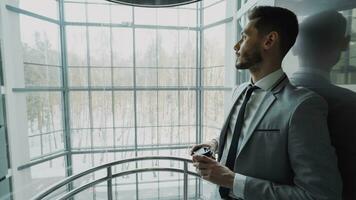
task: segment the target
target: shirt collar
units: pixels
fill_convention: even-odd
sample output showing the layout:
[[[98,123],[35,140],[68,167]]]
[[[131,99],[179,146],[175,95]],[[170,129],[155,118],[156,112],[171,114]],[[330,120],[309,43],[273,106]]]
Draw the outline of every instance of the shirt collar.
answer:
[[[258,81],[254,84],[253,84],[252,79],[250,79],[250,83],[258,87],[265,91],[270,90],[273,86],[284,74],[283,70],[281,68],[269,74]]]

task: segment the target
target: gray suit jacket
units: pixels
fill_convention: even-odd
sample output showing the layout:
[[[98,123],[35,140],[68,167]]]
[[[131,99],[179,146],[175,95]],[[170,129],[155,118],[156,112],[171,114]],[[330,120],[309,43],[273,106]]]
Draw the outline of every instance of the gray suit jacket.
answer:
[[[255,114],[253,123],[251,123],[247,129],[246,136],[248,139],[242,144],[235,161],[235,172],[247,176],[244,194],[246,200],[292,200],[296,199],[301,200],[340,200],[342,187],[340,175],[337,166],[336,156],[333,148],[330,143],[329,135],[326,121],[327,115],[327,104],[320,96],[309,90],[302,88],[296,88],[290,84],[288,78],[284,76],[265,97]],[[233,100],[234,104],[249,84],[245,83],[236,89],[233,94]],[[229,113],[221,132],[227,131],[229,122],[232,112]],[[222,145],[218,145],[220,154]]]

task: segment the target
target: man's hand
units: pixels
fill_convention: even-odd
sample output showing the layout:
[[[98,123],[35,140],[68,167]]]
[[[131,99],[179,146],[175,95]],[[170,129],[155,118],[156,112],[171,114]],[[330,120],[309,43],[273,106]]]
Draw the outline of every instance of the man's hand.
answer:
[[[193,158],[193,164],[198,170],[198,172],[202,177],[204,179],[220,186],[221,186],[232,189],[234,181],[235,173],[225,166],[221,165],[220,163],[215,160],[205,156],[198,155],[194,155]]]

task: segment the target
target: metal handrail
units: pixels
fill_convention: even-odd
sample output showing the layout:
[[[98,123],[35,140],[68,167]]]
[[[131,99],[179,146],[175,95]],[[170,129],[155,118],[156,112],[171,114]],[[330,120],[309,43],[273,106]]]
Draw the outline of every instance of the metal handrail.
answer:
[[[144,172],[157,171],[166,171],[182,173],[184,174],[183,180],[184,180],[183,186],[184,200],[188,200],[188,174],[193,176],[200,177],[197,173],[188,171],[188,163],[193,163],[190,159],[168,156],[149,156],[145,157],[137,157],[116,161],[108,163],[98,166],[94,167],[82,172],[68,177],[57,183],[52,185],[46,189],[42,192],[33,197],[32,200],[41,200],[45,198],[60,188],[64,186],[72,183],[76,180],[86,175],[102,169],[106,168],[107,174],[105,177],[92,181],[81,186],[71,191],[69,191],[61,196],[56,198],[57,200],[61,200],[70,198],[86,189],[91,187],[102,182],[107,181],[108,199],[112,200],[112,179],[118,177],[136,173]],[[117,165],[132,162],[142,161],[146,160],[161,160],[180,161],[184,163],[184,169],[170,168],[158,168],[160,167],[148,168],[136,169],[112,174],[112,167]]]

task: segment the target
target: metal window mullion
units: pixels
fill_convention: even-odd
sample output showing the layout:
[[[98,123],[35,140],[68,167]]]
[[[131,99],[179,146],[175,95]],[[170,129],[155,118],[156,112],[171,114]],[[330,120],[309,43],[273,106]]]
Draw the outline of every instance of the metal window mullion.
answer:
[[[207,29],[218,26],[222,24],[223,24],[233,21],[233,17],[230,17],[226,18],[222,20],[211,23],[202,27],[202,29]]]
[[[140,128],[148,128],[157,127],[155,128],[161,127],[165,128],[170,127],[187,127],[194,126],[197,124],[191,124],[187,125],[165,125],[149,126],[150,125],[144,126],[137,126]],[[96,128],[92,128],[93,130],[98,129],[105,129],[122,128],[135,128],[132,126],[118,126],[114,127],[104,127]],[[91,128],[73,128],[70,130],[84,130],[89,129]],[[54,132],[49,132],[52,133],[61,132],[59,131],[52,131]],[[30,136],[35,136],[40,135],[38,134],[36,135],[32,135]]]
[[[85,87],[73,87],[69,89],[72,91],[89,91],[87,90],[94,91],[112,91],[110,90],[119,91],[131,91],[135,89],[131,87],[113,87],[115,88],[107,87],[93,87],[89,88]],[[145,87],[136,87],[136,90],[139,91],[152,91],[150,90],[158,91],[163,90],[167,91],[178,90],[190,91],[193,90],[197,90],[200,88],[190,87],[158,87],[149,86]],[[17,91],[14,90],[14,92],[27,92],[27,90],[19,89],[15,90]],[[43,90],[33,89],[31,90],[34,91],[41,91]]]
[[[178,26],[171,26],[153,25],[135,24],[118,24],[114,23],[112,24],[108,23],[92,22],[66,22],[65,25],[68,26],[84,26],[103,27],[115,27],[128,28],[147,29],[151,29],[155,30],[155,29],[182,30],[188,30],[186,29],[193,30],[197,30],[197,28],[196,27]]]
[[[180,70],[181,48],[180,42],[182,41],[180,39],[181,33],[182,32],[178,31],[178,50],[177,54],[178,58],[178,62],[177,64],[178,70],[177,77],[178,75],[177,84],[179,88],[181,86],[180,81]],[[178,139],[179,137],[178,142],[180,145],[181,141],[180,127],[181,123],[180,121],[181,113],[180,114],[181,105],[180,101],[181,91],[179,90],[177,91],[178,95],[177,105],[178,109],[178,127],[177,129]],[[180,198],[180,189],[181,191],[180,183],[179,179],[180,175],[178,175],[178,198]],[[180,24],[180,19],[179,21],[180,13],[178,9],[177,12],[177,24]],[[180,166],[180,162],[179,161],[178,166]],[[183,183],[184,185],[184,180]]]
[[[63,151],[60,151],[56,152],[52,152],[51,154],[38,157],[32,160],[25,164],[21,165],[18,168],[17,166],[17,170],[21,171],[22,170],[28,168],[32,166],[37,165],[44,162],[55,159],[56,158],[63,156],[64,156],[69,152]]]
[[[137,149],[138,142],[137,133],[138,132],[137,127],[138,122],[137,121],[137,91],[136,86],[137,88],[136,77],[136,35],[136,30],[134,26],[132,27],[133,35],[133,78],[134,84],[133,82],[134,90],[134,132],[135,136],[134,134],[135,144],[134,142],[135,148],[135,154],[136,158],[138,156],[137,151],[138,147]],[[136,200],[140,199],[139,198],[138,185],[138,175],[136,172],[135,176],[136,182],[135,181],[136,193]],[[135,10],[133,6],[132,8],[132,19],[134,25],[135,23]],[[138,164],[136,161],[135,164],[136,169],[138,168]]]
[[[109,69],[113,67],[115,68],[130,69],[133,67],[131,66],[115,66],[117,65],[109,66],[93,66],[92,64],[91,68],[106,69],[106,68]],[[158,69],[178,69],[178,67],[165,66],[163,67],[158,67]],[[156,66],[143,66],[145,67],[139,66],[141,67],[135,67],[138,69],[151,69]],[[74,65],[70,66],[72,68],[85,68],[88,66],[72,66]],[[193,67],[179,67],[182,69],[196,69]],[[36,65],[38,64],[33,64]],[[59,67],[61,67],[60,65]]]
[[[64,132],[64,130],[53,130],[55,131],[50,131],[43,133],[42,132],[35,134],[28,135],[29,139],[31,137],[36,137],[42,135],[46,135],[53,134],[54,136],[55,133]]]
[[[115,88],[109,87],[69,87],[68,90],[69,92],[74,91],[112,91],[110,90],[117,91],[132,91],[135,89],[132,87],[113,87]],[[197,87],[156,87],[148,86],[146,87],[136,87],[137,92],[138,91],[152,91],[150,90],[159,91],[174,91],[178,90],[183,91],[192,91],[201,90]],[[15,93],[38,92],[61,92],[65,89],[61,88],[39,88],[35,87],[37,88],[14,88],[11,90]],[[219,86],[215,87],[213,86],[209,86],[205,88],[202,89],[231,89],[231,87],[223,87]]]
[[[214,6],[225,1],[226,0],[220,0],[218,1],[217,1],[213,3],[211,3],[211,4],[204,7],[202,7],[202,9],[206,9],[210,7]]]
[[[69,176],[73,174],[72,165],[71,144],[70,119],[69,99],[68,80],[67,59],[66,42],[66,35],[64,23],[64,3],[63,1],[59,1],[59,16],[60,24],[59,22],[60,30],[61,53],[62,67],[62,77],[61,75],[63,89],[62,93],[63,107],[62,105],[63,110],[63,114],[62,116],[64,128],[63,134],[65,138],[65,151],[69,153],[66,154],[66,172],[67,176]],[[71,184],[69,185],[68,186],[68,190],[71,190],[73,186]]]
[[[89,110],[89,114],[90,140],[90,146],[92,150],[93,148],[93,121],[92,104],[92,100],[91,83],[91,79],[90,60],[90,41],[89,28],[88,26],[84,26],[86,27],[86,35],[87,49],[87,53],[88,75],[88,94]],[[87,1],[83,4],[85,4],[85,15],[86,23],[88,20],[88,6]],[[91,161],[91,165],[94,166],[94,154],[92,154],[90,155]],[[93,189],[93,199],[96,199],[95,188],[94,186]],[[93,174],[93,178],[95,179],[95,174]]]
[[[17,92],[60,92],[64,90],[64,88],[47,87],[26,87],[28,88],[24,87],[26,88],[14,88],[13,87],[12,92],[16,93]]]
[[[40,156],[42,156],[44,154],[43,149],[43,135],[42,134],[38,135],[40,136]]]
[[[160,49],[158,47],[158,29],[156,26],[155,31],[155,53],[156,51],[155,67],[157,71],[156,72],[156,80],[157,88],[159,85],[159,71],[158,67],[159,63],[159,51]],[[159,92],[157,89],[156,94],[156,100],[157,112],[156,116],[157,120],[157,127],[160,123],[159,122]],[[158,195],[158,199],[160,198],[159,181],[160,177],[160,173],[158,171],[157,174],[157,179],[158,177],[157,185]],[[159,136],[160,130],[158,127],[156,131],[157,137],[157,144],[161,142]],[[155,11],[156,17],[155,15],[156,24],[157,26],[158,22],[158,13],[156,8]],[[159,150],[157,150],[157,155],[160,155]],[[159,167],[159,163],[158,161],[158,165]]]
[[[197,62],[197,89],[198,87],[197,94],[197,125],[198,123],[196,137],[197,143],[201,143],[202,134],[203,106],[203,97],[201,87],[202,89],[202,71],[203,51],[203,40],[204,42],[203,31],[204,18],[203,13],[204,15],[203,3],[201,2],[197,4],[197,19],[199,30],[197,34]],[[196,198],[197,198],[201,196],[201,183],[200,179],[196,181]]]
[[[20,14],[21,14],[35,18],[41,20],[52,23],[59,25],[60,25],[60,20],[53,19],[45,16],[41,15],[25,10],[24,10],[20,8],[9,5],[6,5],[6,9],[13,12]],[[61,0],[58,2],[63,1]]]
[[[111,73],[111,84],[113,88],[114,86],[114,70],[113,65],[114,67],[113,58],[113,44],[112,46],[113,40],[113,33],[112,26],[110,26],[110,55]],[[115,94],[114,90],[111,91],[112,97],[112,110],[113,130],[112,128],[113,134],[113,145],[115,149],[116,147],[116,133],[115,116]],[[109,19],[111,25],[112,23],[112,4],[109,4]],[[111,185],[109,186],[108,184],[108,189],[111,193],[111,194],[108,195],[108,199],[112,199],[112,194],[113,191],[112,184],[110,181]],[[117,194],[117,188],[115,185],[115,194]],[[116,160],[116,153],[114,153],[114,160]],[[117,183],[117,179],[114,179],[115,183]]]
[[[58,68],[62,68],[62,66],[60,65],[47,64],[39,63],[26,62],[22,62],[26,65],[33,65],[37,66],[46,67],[51,68],[49,67]]]

